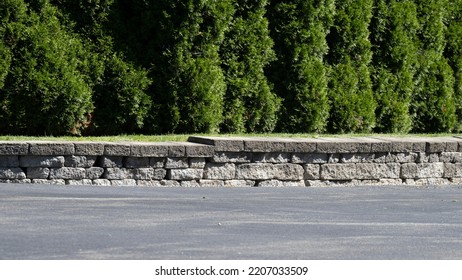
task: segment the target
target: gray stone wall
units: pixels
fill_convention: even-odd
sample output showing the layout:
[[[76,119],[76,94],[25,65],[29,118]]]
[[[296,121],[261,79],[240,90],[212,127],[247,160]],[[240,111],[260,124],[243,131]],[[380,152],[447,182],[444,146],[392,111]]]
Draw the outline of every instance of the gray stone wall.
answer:
[[[23,183],[73,185],[105,185],[109,186],[132,185],[142,186],[223,187],[270,186],[276,187],[295,186],[368,185],[427,185],[458,184],[462,183],[462,139],[457,137],[411,138],[372,137],[350,138],[329,138],[297,139],[201,137],[191,137],[187,143],[113,143],[91,142],[0,142],[0,183]]]

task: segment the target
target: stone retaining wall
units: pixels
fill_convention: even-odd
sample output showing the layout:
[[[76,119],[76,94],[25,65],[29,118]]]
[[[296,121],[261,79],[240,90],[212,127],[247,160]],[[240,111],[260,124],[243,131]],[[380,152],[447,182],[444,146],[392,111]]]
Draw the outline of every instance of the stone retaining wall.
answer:
[[[360,185],[425,185],[458,184],[462,183],[462,139],[457,137],[407,138],[376,137],[344,138],[324,138],[302,139],[198,137],[190,137],[187,143],[113,143],[91,142],[0,142],[0,183],[20,183],[84,185],[102,185],[177,186],[189,187],[208,186],[227,186],[231,187],[252,186],[299,186]]]

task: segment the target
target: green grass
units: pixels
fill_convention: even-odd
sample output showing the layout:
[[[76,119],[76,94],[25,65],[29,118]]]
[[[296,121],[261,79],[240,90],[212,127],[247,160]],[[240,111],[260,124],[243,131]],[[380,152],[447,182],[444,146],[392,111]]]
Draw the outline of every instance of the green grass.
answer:
[[[43,136],[39,137],[27,136],[0,136],[0,141],[88,141],[111,142],[182,142],[187,141],[188,137],[192,135],[203,136],[241,137],[271,137],[302,138],[336,137],[356,137],[379,136],[408,137],[427,137],[450,136],[462,136],[462,134],[451,134],[447,133],[441,134],[334,134],[295,134],[273,133],[267,133],[265,134],[199,134],[177,135],[126,135],[112,136],[90,137],[67,136],[61,137]]]

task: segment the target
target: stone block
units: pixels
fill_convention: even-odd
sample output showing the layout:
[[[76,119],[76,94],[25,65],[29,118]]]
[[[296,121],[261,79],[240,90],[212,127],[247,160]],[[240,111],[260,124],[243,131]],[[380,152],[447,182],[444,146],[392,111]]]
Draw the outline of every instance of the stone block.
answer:
[[[22,167],[64,167],[65,161],[65,157],[63,156],[20,156],[19,159],[21,168]]]
[[[188,180],[186,181],[181,181],[180,183],[181,187],[192,188],[197,188],[202,186],[196,181],[194,180]]]
[[[90,156],[96,156],[103,155],[104,151],[104,143],[99,142],[75,142],[74,145],[75,151],[75,155]]]
[[[372,179],[383,179],[387,178],[392,179],[396,179],[400,178],[401,165],[398,163],[379,164],[375,163],[357,163],[356,166],[356,174],[355,179],[367,180]]]
[[[440,155],[440,162],[449,163],[462,163],[462,153],[460,152],[442,152]]]
[[[0,155],[0,167],[19,167],[19,157],[16,155]]]
[[[26,175],[22,169],[20,168],[6,168],[2,167],[1,169],[0,167],[0,179],[26,179]]]
[[[67,155],[71,155],[75,153],[74,144],[69,142],[30,142],[29,145],[29,154],[32,155],[37,155],[52,156],[57,155],[62,156]]]
[[[286,150],[287,152],[298,153],[314,153],[316,150],[318,141],[316,139],[302,138],[288,138],[286,144],[285,142]]]
[[[421,163],[416,165],[418,170],[417,174],[417,178],[442,178],[444,174],[444,163]]]
[[[301,153],[296,153],[292,155],[291,163],[301,164],[305,164],[303,163],[312,164],[321,164],[328,163],[329,155],[325,153],[307,153],[299,154]]]
[[[222,152],[239,152],[244,150],[244,138],[240,138],[218,137],[208,137],[194,136],[190,136],[187,141],[202,144],[209,145],[213,146],[215,151]]]
[[[320,165],[318,164],[308,164],[304,165],[304,179],[311,180],[319,180],[320,178]]]
[[[115,156],[100,156],[97,161],[97,166],[100,167],[108,168],[123,167],[123,157]]]
[[[221,180],[231,180],[236,178],[236,168],[235,164],[231,163],[208,163],[205,168],[204,174],[204,178],[206,179]]]
[[[250,163],[252,160],[252,153],[244,152],[217,152],[213,155],[212,162],[221,163]]]
[[[86,170],[87,169],[83,168],[61,167],[63,168],[51,168],[50,170],[49,179],[54,180],[52,179],[78,180],[85,179],[86,175]]]
[[[166,159],[165,168],[168,169],[182,169],[189,168],[189,165],[188,158],[168,158]]]
[[[55,179],[51,180],[45,179],[32,179],[31,182],[33,184],[39,184],[56,185],[66,185],[66,181],[63,179]]]
[[[319,153],[367,153],[371,152],[371,142],[359,139],[349,138],[318,138],[318,140],[323,140],[319,142],[318,141],[316,151]]]
[[[443,177],[446,178],[462,178],[462,164],[458,163],[444,163],[444,173]]]
[[[131,148],[130,144],[120,143],[106,143],[105,142],[103,155],[110,156],[115,156],[119,157],[126,156],[130,156],[131,154]]]
[[[153,180],[137,180],[137,186],[152,187],[162,187],[165,185],[162,185],[161,181]]]
[[[205,158],[190,158],[189,161],[189,167],[192,168],[201,169],[205,168],[206,164],[206,162]]]
[[[271,152],[273,153],[255,153],[253,156],[253,162],[260,163],[286,163],[290,162],[291,158],[291,155],[287,153],[277,153]]]
[[[418,168],[416,163],[406,163],[401,165],[401,169],[400,176],[402,179],[410,179],[417,178],[418,174]]]
[[[137,184],[136,180],[132,179],[123,179],[119,180],[110,180],[111,184],[111,186],[136,186]]]
[[[136,169],[118,168],[106,168],[106,170],[103,176],[106,179],[112,180],[116,180],[133,179],[134,177],[134,170]]]
[[[104,168],[98,167],[92,167],[87,169],[86,170],[86,178],[91,179],[99,179],[103,176],[104,172]]]
[[[65,156],[65,167],[79,167],[88,168],[94,166],[97,158],[97,156],[90,156],[80,155],[78,156],[73,155],[69,156]]]
[[[276,174],[275,166],[273,164],[265,163],[258,164],[256,163],[251,163],[249,164],[242,164],[237,166],[236,179],[253,180],[265,180],[274,179]]]
[[[168,172],[164,169],[144,168],[133,169],[133,178],[137,180],[161,180],[165,178],[167,173]]]
[[[184,143],[185,145],[185,155],[188,157],[213,157],[214,153],[214,147],[209,145],[205,145],[192,143]]]
[[[135,157],[167,157],[168,155],[168,147],[166,143],[141,143],[135,142],[137,143],[132,143],[130,147],[130,156]]]
[[[178,181],[170,180],[161,180],[161,185],[165,187],[179,187],[181,186],[179,182]]]
[[[168,146],[168,157],[185,157],[186,155],[186,146],[181,143],[169,143]]]
[[[262,153],[271,152],[291,152],[289,147],[288,149],[287,146],[287,141],[282,139],[260,138],[255,137],[257,138],[245,138],[244,143],[244,150],[250,152],[264,152]]]
[[[29,152],[29,144],[24,142],[16,142],[4,141],[0,141],[0,155],[27,155]]]
[[[204,170],[202,169],[195,169],[188,168],[184,169],[170,169],[168,172],[168,179],[173,180],[177,180],[181,181],[186,180],[195,180],[202,179],[203,177]]]
[[[374,161],[375,157],[375,155],[370,153],[360,153],[358,154],[342,154],[341,153],[339,162],[342,163],[370,163]]]
[[[223,180],[210,180],[205,179],[199,180],[200,187],[224,187],[225,185]]]
[[[148,157],[128,157],[124,159],[123,166],[127,168],[137,168],[150,167],[150,158]]]
[[[150,158],[149,162],[149,166],[155,168],[164,168],[165,162],[165,158]]]
[[[290,181],[272,180],[267,180],[263,181],[260,181],[257,186],[260,187],[305,187],[305,183],[303,180],[299,181]]]
[[[356,177],[356,164],[323,164],[325,165],[321,165],[321,179],[324,180],[350,180]]]
[[[111,181],[107,179],[94,179],[93,181],[93,185],[98,186],[111,186]]]
[[[30,167],[28,168],[27,169],[27,178],[32,179],[48,179],[50,173],[50,169],[49,168],[35,167]]]
[[[90,179],[83,179],[79,180],[65,180],[66,185],[80,186],[81,185],[93,185],[93,181]]]
[[[293,181],[303,180],[304,176],[304,170],[302,166],[297,164],[293,164],[287,163],[285,164],[275,164],[274,166],[275,176],[274,174],[274,179]]]
[[[256,182],[251,180],[228,180],[224,181],[224,186],[227,187],[254,187],[256,184]]]

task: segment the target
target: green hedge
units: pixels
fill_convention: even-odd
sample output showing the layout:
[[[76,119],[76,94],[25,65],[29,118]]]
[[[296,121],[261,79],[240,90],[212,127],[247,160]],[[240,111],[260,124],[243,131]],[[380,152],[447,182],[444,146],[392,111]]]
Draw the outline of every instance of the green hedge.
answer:
[[[51,135],[104,135],[134,133],[156,134],[206,132],[327,132],[336,133],[359,132],[456,132],[462,129],[462,0],[225,0],[221,1],[209,0],[2,0],[0,4],[0,134]]]

